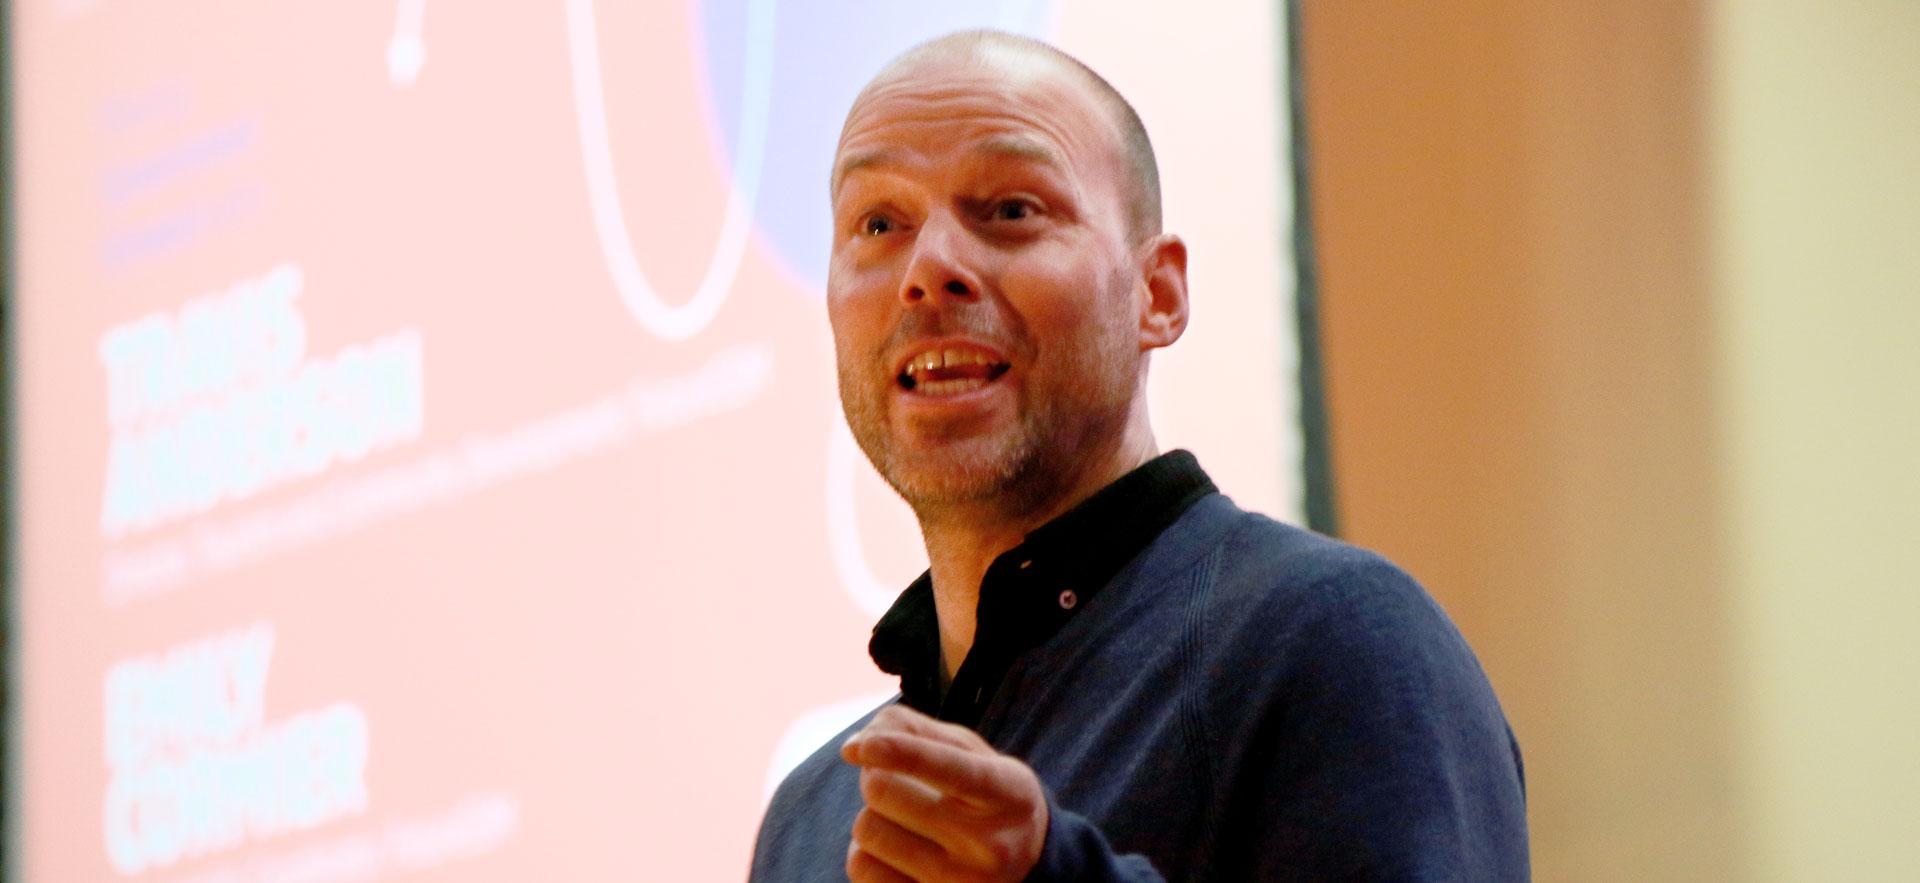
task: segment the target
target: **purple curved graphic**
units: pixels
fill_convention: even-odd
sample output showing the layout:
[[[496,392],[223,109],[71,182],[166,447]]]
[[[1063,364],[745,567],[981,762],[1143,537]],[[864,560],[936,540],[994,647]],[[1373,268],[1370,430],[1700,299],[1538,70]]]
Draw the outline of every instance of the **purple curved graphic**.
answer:
[[[781,5],[775,10],[773,74],[766,147],[755,211],[757,229],[786,269],[816,292],[824,288],[830,230],[826,196],[828,170],[843,118],[860,87],[890,58],[918,42],[956,30],[985,27],[1044,37],[1054,17],[1051,0],[1008,0],[1000,3],[956,0],[888,4],[871,0],[809,0]],[[713,122],[719,129],[729,157],[737,154],[747,18],[745,0],[697,0]]]

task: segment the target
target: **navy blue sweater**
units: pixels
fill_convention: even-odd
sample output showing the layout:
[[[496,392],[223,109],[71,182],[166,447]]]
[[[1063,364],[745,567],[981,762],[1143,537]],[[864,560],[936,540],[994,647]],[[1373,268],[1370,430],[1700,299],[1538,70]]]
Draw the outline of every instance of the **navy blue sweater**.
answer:
[[[1170,526],[1124,553],[1118,573],[1084,599],[1036,591],[1061,618],[1020,640],[975,688],[963,666],[944,702],[917,699],[974,728],[997,749],[1028,762],[1047,788],[1051,822],[1035,880],[1523,880],[1529,876],[1522,771],[1518,749],[1481,667],[1446,615],[1410,577],[1373,554],[1241,510],[1207,485],[1181,503]],[[857,770],[837,757],[838,746],[867,716],[804,761],[779,788],[762,824],[751,873],[756,881],[842,880],[852,821],[861,806]],[[1108,499],[1102,522],[1121,525],[1154,519]],[[1021,548],[994,565],[1032,570]],[[983,587],[981,636],[987,637],[989,599]],[[922,688],[902,671],[908,699]],[[889,663],[877,636],[875,658]]]

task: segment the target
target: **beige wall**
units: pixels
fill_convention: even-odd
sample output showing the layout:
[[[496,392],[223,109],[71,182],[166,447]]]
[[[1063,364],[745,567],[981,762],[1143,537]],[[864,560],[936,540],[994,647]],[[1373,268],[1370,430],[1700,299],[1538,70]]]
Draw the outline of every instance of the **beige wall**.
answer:
[[[1346,535],[1402,561],[1446,604],[1480,652],[1527,751],[1536,874],[1542,880],[1920,880],[1920,372],[1920,5],[1912,2],[1655,4],[1309,2],[1305,3],[1303,45],[1335,467]]]
[[[1920,584],[1920,5],[1910,1],[1720,3],[1711,26],[1711,149],[1718,384],[1729,574],[1733,584],[1740,759],[1749,847],[1764,880],[1920,880]]]
[[[1441,4],[1309,0],[1302,32],[1334,457],[1345,534],[1394,557],[1430,585],[1479,650],[1527,752],[1536,869],[1541,880],[1920,879],[1912,844],[1920,829],[1919,637],[1920,461],[1920,263],[1920,74],[1920,3],[1543,4],[1520,1]]]

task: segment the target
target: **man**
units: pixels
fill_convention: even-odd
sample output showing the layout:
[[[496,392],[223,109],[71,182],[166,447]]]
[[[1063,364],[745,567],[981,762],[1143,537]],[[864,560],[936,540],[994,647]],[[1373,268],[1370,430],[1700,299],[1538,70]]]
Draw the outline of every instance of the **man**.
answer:
[[[844,128],[830,184],[835,229],[827,295],[843,404],[858,444],[919,517],[932,566],[877,624],[870,650],[880,667],[901,677],[902,693],[804,762],[779,788],[761,829],[752,872],[756,880],[940,880],[1523,879],[1529,874],[1519,752],[1482,671],[1446,617],[1412,580],[1374,555],[1242,511],[1217,492],[1189,453],[1158,454],[1145,405],[1149,353],[1180,338],[1189,316],[1183,241],[1161,231],[1157,174],[1146,134],[1128,104],[1093,72],[1044,43],[976,31],[936,40],[898,58],[857,97]]]

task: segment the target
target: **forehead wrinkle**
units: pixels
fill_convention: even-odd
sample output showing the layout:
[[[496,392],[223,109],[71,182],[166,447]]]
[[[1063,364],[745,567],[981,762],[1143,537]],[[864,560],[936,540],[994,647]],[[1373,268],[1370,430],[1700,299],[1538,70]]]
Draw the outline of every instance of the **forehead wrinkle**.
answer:
[[[983,126],[1002,126],[1011,123],[1042,133],[1064,145],[1075,145],[1071,130],[1076,126],[1098,133],[1110,127],[1099,110],[1071,95],[1038,96],[1033,89],[1011,87],[1001,82],[963,82],[947,84],[912,83],[902,80],[872,88],[857,100],[844,125],[841,138],[843,145],[875,115],[893,116],[882,128],[903,123],[949,123],[962,126],[970,121]],[[1045,109],[1049,99],[1058,106]]]
[[[1044,42],[992,29],[956,32],[918,45],[895,57],[876,74],[857,96],[842,127],[842,144],[868,105],[884,97],[913,92],[934,93],[973,90],[1005,108],[1023,104],[1050,117],[1069,115],[1081,118],[1067,128],[1084,136],[1089,153],[1072,152],[1071,158],[1088,160],[1068,171],[1086,171],[1094,178],[1109,179],[1128,227],[1127,234],[1135,239],[1161,232],[1161,193],[1157,162],[1145,128],[1135,109],[1110,83],[1079,59]]]
[[[837,197],[840,189],[848,177],[857,171],[887,167],[901,164],[901,159],[896,151],[881,148],[858,151],[844,158],[834,167],[830,182],[830,194]]]
[[[989,137],[973,149],[977,153],[1048,165],[1065,167],[1066,162],[1059,152],[1041,140],[1023,133],[1007,133]]]
[[[970,157],[1001,158],[1047,166],[1063,172],[1068,170],[1069,164],[1058,150],[1042,139],[1028,133],[1006,132],[988,136],[968,150]],[[848,177],[858,171],[904,165],[909,161],[898,150],[882,147],[855,150],[835,166],[829,188],[836,196]]]
[[[1070,121],[1066,126],[1034,108],[1018,106],[1032,100],[1017,89],[978,90],[963,86],[943,87],[911,86],[895,81],[870,90],[857,103],[844,126],[841,144],[842,158],[830,173],[830,196],[836,197],[847,176],[856,170],[909,162],[899,149],[899,139],[888,138],[889,131],[908,126],[908,142],[936,139],[934,145],[974,143],[969,153],[993,154],[1045,164],[1076,178],[1075,170],[1085,167],[1080,174],[1094,174],[1092,167],[1110,153],[1076,135]],[[1095,118],[1087,129],[1097,137],[1106,130]],[[866,126],[876,115],[883,120],[877,127]],[[957,128],[962,130],[958,136],[938,137]],[[906,152],[917,156],[921,151],[910,146]],[[1084,157],[1077,165],[1070,157]],[[864,147],[875,140],[882,144]],[[932,123],[932,130],[920,127]],[[1076,103],[1075,111],[1085,113]]]

